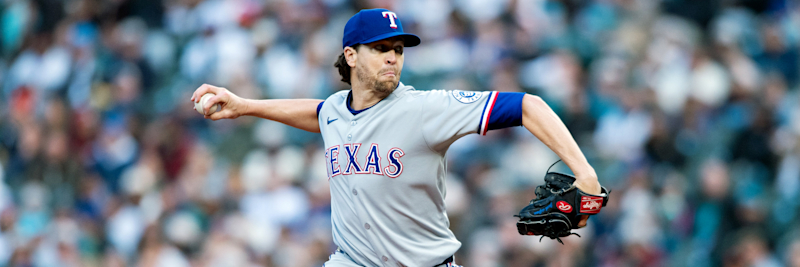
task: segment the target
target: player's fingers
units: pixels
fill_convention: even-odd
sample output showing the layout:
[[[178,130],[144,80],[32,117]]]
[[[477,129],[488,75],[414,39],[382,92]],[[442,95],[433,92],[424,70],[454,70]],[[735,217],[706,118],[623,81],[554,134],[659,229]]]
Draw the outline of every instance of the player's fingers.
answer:
[[[191,98],[191,101],[195,102],[199,102],[201,97],[207,93],[219,94],[220,91],[222,91],[222,88],[207,84],[203,84],[194,91]]]
[[[206,87],[210,86],[208,84],[204,84],[200,86],[193,92],[190,100],[195,103],[199,101],[201,96],[207,92],[208,92],[209,89]]]
[[[578,224],[578,228],[582,228],[586,226],[588,221],[589,216],[587,215],[583,215],[582,214],[581,219]]]
[[[221,115],[222,112],[216,112],[214,113],[209,115],[205,115],[205,118],[210,119],[213,121],[216,121],[224,118]]]
[[[214,104],[219,104],[219,109],[221,110],[217,110],[217,112],[221,111],[222,107],[227,103],[227,97],[228,96],[223,93],[219,93],[221,94],[217,94],[212,97],[208,98],[208,99],[203,107],[204,114],[209,114],[211,110],[210,110],[212,106],[216,105]]]
[[[228,110],[223,110],[204,116],[208,119],[210,119],[214,121],[222,119],[230,119],[235,118],[233,115],[232,111]]]
[[[204,85],[199,86],[193,93],[190,100],[193,102],[199,102],[201,96],[208,92],[209,92],[210,89],[207,87],[211,86],[207,84],[202,84]]]

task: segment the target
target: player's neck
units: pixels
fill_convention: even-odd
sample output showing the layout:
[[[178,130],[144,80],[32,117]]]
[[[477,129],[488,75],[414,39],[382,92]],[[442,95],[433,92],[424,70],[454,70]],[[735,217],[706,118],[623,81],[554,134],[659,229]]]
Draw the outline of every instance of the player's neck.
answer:
[[[352,89],[352,101],[349,106],[355,110],[362,110],[370,107],[378,103],[378,102],[383,99],[375,95],[372,91],[368,91]]]
[[[357,86],[360,84],[353,84],[351,92],[352,92],[352,102],[350,103],[350,107],[355,110],[362,110],[371,107],[379,102],[383,99],[388,96],[384,93],[377,92],[376,90],[367,89],[363,86]]]

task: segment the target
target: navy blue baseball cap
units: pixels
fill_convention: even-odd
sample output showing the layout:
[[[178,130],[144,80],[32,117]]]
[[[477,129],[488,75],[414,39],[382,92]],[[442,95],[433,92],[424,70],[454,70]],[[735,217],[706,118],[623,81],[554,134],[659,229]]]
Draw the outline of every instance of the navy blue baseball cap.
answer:
[[[385,9],[366,9],[360,11],[349,19],[344,28],[343,47],[369,43],[397,36],[404,38],[404,47],[412,47],[420,44],[420,39],[418,36],[404,32],[400,20],[395,13]]]

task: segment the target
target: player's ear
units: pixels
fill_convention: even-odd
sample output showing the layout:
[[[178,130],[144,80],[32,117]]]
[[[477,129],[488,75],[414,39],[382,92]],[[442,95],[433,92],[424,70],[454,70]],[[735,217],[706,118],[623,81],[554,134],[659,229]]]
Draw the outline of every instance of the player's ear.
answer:
[[[344,55],[347,63],[352,69],[356,66],[357,56],[357,52],[355,48],[351,47],[347,46],[349,47],[345,47],[344,51]]]

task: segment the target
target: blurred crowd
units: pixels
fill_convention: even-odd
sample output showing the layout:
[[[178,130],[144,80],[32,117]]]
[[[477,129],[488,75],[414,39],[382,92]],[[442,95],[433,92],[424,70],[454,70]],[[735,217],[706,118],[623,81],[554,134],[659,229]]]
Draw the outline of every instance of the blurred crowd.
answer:
[[[336,248],[330,237],[330,197],[320,136],[264,120],[248,118],[211,122],[192,110],[191,92],[203,83],[223,86],[246,98],[324,98],[347,87],[332,64],[341,51],[342,30],[348,18],[363,8],[388,7],[402,18],[405,30],[419,35],[423,44],[407,50],[402,81],[420,90],[439,89],[515,91],[540,95],[561,116],[598,173],[601,183],[612,190],[610,204],[574,237],[564,238],[565,244],[518,235],[513,216],[531,199],[547,168],[558,157],[522,127],[494,131],[485,136],[470,135],[455,143],[448,152],[447,207],[453,233],[464,243],[455,260],[467,266],[800,266],[800,5],[791,0],[279,0],[0,0],[0,266],[320,266]]]

